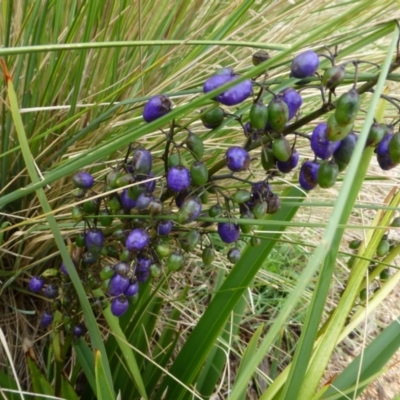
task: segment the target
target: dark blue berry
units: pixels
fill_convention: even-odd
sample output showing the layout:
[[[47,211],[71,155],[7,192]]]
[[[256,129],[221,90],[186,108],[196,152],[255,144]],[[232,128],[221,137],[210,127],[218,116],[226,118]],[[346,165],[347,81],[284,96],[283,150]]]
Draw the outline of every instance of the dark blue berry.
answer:
[[[163,236],[167,236],[172,231],[172,227],[173,227],[172,221],[168,220],[163,220],[158,223],[157,230],[158,235]]]
[[[288,161],[280,161],[278,160],[276,164],[278,170],[284,173],[288,173],[292,171],[298,165],[299,159],[299,155],[298,150],[294,149]]]
[[[144,229],[140,228],[135,228],[137,229],[132,230],[127,239],[125,244],[127,249],[130,251],[139,251],[147,247],[150,241],[150,238],[148,234]]]
[[[37,293],[41,291],[44,286],[44,284],[45,282],[43,277],[35,276],[33,276],[29,281],[28,286],[30,291]]]
[[[129,285],[125,291],[124,294],[125,296],[130,297],[134,296],[138,293],[139,289],[139,286],[137,281],[131,281]]]
[[[301,96],[295,89],[291,88],[287,88],[285,89],[279,93],[279,95],[286,104],[288,108],[289,113],[288,120],[290,120],[294,117],[301,106],[303,101]]]
[[[76,338],[78,338],[84,335],[86,331],[86,329],[82,324],[78,324],[73,327],[73,336]]]
[[[301,167],[299,175],[299,182],[302,188],[306,190],[311,190],[315,188],[317,186],[318,182],[318,172],[320,165],[312,161],[306,161]]]
[[[104,242],[104,236],[103,232],[99,229],[95,228],[91,229],[90,229],[86,232],[85,239],[86,249],[87,247],[88,251],[94,255],[98,255],[100,252]]]
[[[52,323],[53,319],[53,314],[47,311],[45,311],[42,316],[41,319],[41,325],[45,328],[49,326]]]
[[[75,186],[76,187],[82,189],[89,189],[93,186],[94,182],[94,179],[90,173],[86,172],[83,171],[78,173],[73,176],[73,182]]]
[[[239,239],[240,235],[240,230],[239,225],[231,223],[222,222],[218,222],[218,233],[222,241],[226,243],[231,243],[235,242]]]
[[[132,199],[129,195],[129,193],[127,189],[124,189],[120,195],[120,199],[123,209],[128,211],[135,207],[136,205],[136,200]]]
[[[315,127],[313,131],[311,136],[311,140],[310,144],[313,151],[316,156],[324,160],[330,158],[340,145],[341,141],[329,141],[327,137],[327,123],[321,123]]]
[[[234,172],[238,172],[243,171],[249,168],[250,162],[250,158],[249,154],[246,150],[238,146],[234,146],[229,148],[226,152],[226,160],[227,166],[230,170]]]
[[[108,293],[112,296],[118,296],[124,293],[127,288],[128,288],[130,281],[130,280],[127,276],[123,276],[117,273],[110,279],[108,287]]]
[[[180,192],[189,188],[191,182],[190,173],[188,169],[180,165],[176,166],[172,166],[169,170],[167,176],[167,185],[169,189],[176,192]]]
[[[129,307],[129,303],[125,297],[121,295],[121,297],[114,298],[111,302],[111,311],[113,315],[119,317],[123,315],[127,311]]]
[[[134,150],[133,156],[131,162],[131,164],[133,168],[134,174],[138,175],[149,175],[151,171],[152,167],[152,157],[151,152],[143,148],[139,148]]]
[[[53,285],[54,284],[50,284],[46,286],[43,293],[45,297],[52,299],[56,298],[58,295],[58,290],[57,286]]]
[[[293,77],[302,79],[311,76],[315,73],[318,68],[319,64],[319,59],[317,54],[313,50],[308,50],[296,56],[293,60],[291,66],[291,72],[290,76]]]
[[[172,104],[169,98],[165,95],[157,95],[153,97],[145,104],[143,112],[143,119],[148,123],[153,121],[167,114],[172,108]]]

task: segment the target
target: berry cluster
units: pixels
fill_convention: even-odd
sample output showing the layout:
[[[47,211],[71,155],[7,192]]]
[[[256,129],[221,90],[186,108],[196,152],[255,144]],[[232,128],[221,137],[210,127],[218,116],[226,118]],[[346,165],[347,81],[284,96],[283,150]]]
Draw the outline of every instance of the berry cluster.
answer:
[[[247,220],[256,220],[279,211],[281,202],[278,195],[273,192],[270,181],[277,174],[287,174],[299,165],[299,151],[294,147],[299,136],[308,139],[315,158],[302,163],[298,178],[300,186],[307,191],[316,187],[329,188],[335,184],[338,174],[348,165],[357,140],[353,127],[361,102],[355,81],[353,87],[339,97],[334,107],[331,101],[336,89],[344,81],[347,64],[334,65],[335,55],[318,54],[309,50],[296,56],[291,63],[290,76],[301,80],[316,75],[320,77],[323,103],[335,109],[324,122],[314,127],[310,135],[293,131],[294,140],[290,141],[284,131],[297,117],[303,101],[300,91],[311,87],[299,80],[302,90],[290,87],[275,93],[257,78],[241,81],[215,97],[215,105],[208,109],[200,111],[200,119],[206,129],[216,129],[229,120],[239,124],[247,140],[246,146],[233,145],[227,148],[224,159],[227,172],[220,175],[210,174],[204,154],[204,143],[201,137],[176,121],[171,123],[168,131],[160,130],[165,137],[161,156],[136,143],[130,146],[125,157],[101,179],[95,179],[89,172],[80,172],[73,176],[75,202],[80,203],[72,208],[71,219],[83,229],[74,239],[73,261],[89,295],[94,289],[103,289],[111,302],[111,311],[116,316],[122,316],[139,294],[139,283],[160,275],[163,270],[171,272],[181,270],[189,254],[200,248],[204,265],[212,264],[217,251],[214,245],[219,241],[231,245],[227,252],[227,259],[234,264],[240,259],[239,240],[249,240],[254,247],[260,242],[252,233],[254,227]],[[29,282],[29,289],[53,300],[54,307],[75,317],[79,307],[65,267],[62,263],[59,270],[45,278],[34,276]],[[393,127],[375,122],[372,126],[367,145],[375,147],[379,165],[386,170],[400,163],[400,133],[393,133]],[[148,124],[172,111],[172,102],[167,95],[155,95],[144,105],[143,118]],[[203,86],[204,94],[238,79],[239,75],[229,68],[223,68],[206,80]],[[261,166],[266,172],[265,180],[253,181],[243,175],[253,176],[250,166],[253,161],[250,148],[261,146]],[[254,98],[248,112],[240,116],[231,114],[222,107],[238,105],[254,94]],[[321,76],[317,73],[321,56],[330,58],[333,64]],[[251,60],[255,66],[269,59],[267,51],[257,51]],[[52,320],[52,313],[45,312],[42,324],[48,326]],[[75,336],[84,329],[77,323],[74,329]],[[267,105],[263,103],[269,94],[271,98]],[[358,61],[353,61],[357,76]],[[214,224],[204,217],[218,220]]]

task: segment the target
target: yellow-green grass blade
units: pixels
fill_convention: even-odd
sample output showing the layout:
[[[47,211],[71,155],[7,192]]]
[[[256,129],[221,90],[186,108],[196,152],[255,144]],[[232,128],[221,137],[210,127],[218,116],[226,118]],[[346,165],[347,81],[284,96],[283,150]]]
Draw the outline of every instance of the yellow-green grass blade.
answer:
[[[71,384],[64,375],[61,375],[61,396],[66,399],[71,400],[79,400],[79,398]]]
[[[97,349],[95,352],[95,375],[97,392],[97,396],[99,400],[115,400],[115,395],[113,392],[113,388],[109,386],[103,364],[101,354]]]
[[[270,237],[276,240],[265,240],[265,244],[256,248],[248,246],[244,252],[240,260],[233,268],[188,338],[175,360],[169,372],[177,378],[178,382],[169,377],[165,379],[156,395],[156,399],[160,399],[163,392],[168,386],[168,396],[177,400],[182,398],[188,394],[181,384],[189,385],[198,374],[205,360],[223,329],[230,314],[241,297],[251,283],[255,275],[274,246],[275,242],[286,228],[279,222],[291,220],[297,211],[297,207],[287,207],[283,206],[276,214],[272,215],[267,219],[276,222],[270,229],[275,233],[263,236],[266,238]],[[290,197],[295,198],[300,206],[305,193],[295,187],[291,187],[283,192],[282,197]]]
[[[86,321],[93,346],[106,356],[104,345],[97,323],[76,269],[70,257],[69,253],[54,217],[51,213],[51,208],[43,189],[41,188],[36,192],[44,213],[48,214],[47,219],[55,241],[63,259],[72,282],[76,290]],[[17,133],[26,167],[33,183],[36,183],[40,181],[26,137],[20,113],[17,99],[11,77],[3,60],[1,60],[4,73],[6,79],[8,96],[13,119]],[[111,372],[107,361],[105,363],[105,369],[108,383],[112,388]]]
[[[350,215],[352,208],[362,184],[372,154],[372,150],[363,151],[374,115],[376,111],[386,78],[397,43],[398,31],[396,26],[390,47],[378,82],[355,150],[341,189],[336,206],[333,211],[332,216],[323,240],[328,249],[328,255],[320,275],[322,277],[327,272],[328,278],[331,275],[343,230],[339,229],[336,233],[338,223],[345,223]],[[305,347],[304,354],[297,359],[293,372],[293,378],[288,378],[282,399],[311,398],[315,391],[331,354],[349,311],[352,305],[348,305],[336,308],[329,328],[326,333],[305,376],[304,373],[304,365],[308,365],[312,349],[312,342],[308,341]],[[322,293],[319,298],[315,298],[315,307],[318,302],[324,302],[329,288],[329,282],[324,282],[321,278]],[[316,322],[320,319],[322,310],[317,310]],[[313,329],[310,337],[314,337],[317,327],[314,323]],[[314,315],[310,311],[308,322],[312,319]],[[302,337],[306,338],[307,325]],[[303,365],[303,369],[296,368],[299,364]],[[298,354],[302,351],[301,345],[298,350]]]
[[[332,399],[333,395],[345,392],[348,397],[340,396],[336,399],[344,400],[349,397],[352,398],[358,397],[365,387],[361,382],[368,381],[371,377],[375,377],[383,372],[384,367],[400,346],[400,325],[397,318],[388,326],[364,349],[362,357],[359,355],[337,376],[328,389],[320,399]],[[359,380],[360,384],[358,388],[356,384]],[[353,388],[350,392],[347,390]]]
[[[43,373],[42,373],[34,360],[28,355],[27,358],[27,362],[31,380],[33,389],[35,393],[41,397],[40,394],[52,396],[55,396],[54,389],[52,386],[47,380]]]
[[[264,327],[262,323],[254,333],[246,348],[246,350],[242,357],[240,362],[239,367],[236,373],[236,380],[240,377],[243,370],[246,366],[251,360],[257,352],[257,345]],[[239,400],[246,400],[246,396],[248,387],[248,384],[243,384],[242,392],[239,396]]]
[[[93,392],[93,395],[97,393],[95,374],[94,360],[93,353],[83,338],[79,338],[73,342],[73,347],[77,356],[78,361]],[[89,392],[87,389],[85,393]],[[88,397],[88,395],[85,396]]]

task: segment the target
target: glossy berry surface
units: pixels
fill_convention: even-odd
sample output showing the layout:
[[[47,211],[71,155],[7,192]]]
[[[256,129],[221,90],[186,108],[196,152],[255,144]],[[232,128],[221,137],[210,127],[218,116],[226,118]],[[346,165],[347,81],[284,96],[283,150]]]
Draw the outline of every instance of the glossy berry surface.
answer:
[[[250,162],[250,157],[248,152],[244,149],[240,147],[234,146],[229,148],[226,152],[226,164],[229,169],[234,172],[238,172],[243,171],[249,168]]]
[[[306,190],[311,190],[315,188],[317,186],[318,182],[318,176],[319,164],[316,163],[312,161],[306,161],[301,167],[299,177],[299,182],[301,187]]]
[[[130,210],[136,206],[136,200],[132,199],[129,195],[129,193],[127,189],[124,189],[120,195],[119,197],[120,199],[121,204],[124,210]]]
[[[291,72],[290,76],[293,77],[302,79],[313,75],[317,71],[319,64],[319,59],[317,54],[313,50],[308,50],[296,56],[293,60],[291,66]]]
[[[76,338],[78,338],[84,335],[86,331],[85,327],[81,324],[78,324],[73,327],[73,336]]]
[[[114,298],[111,302],[111,311],[113,315],[119,317],[125,314],[129,307],[129,303],[126,298],[125,298],[121,296],[121,297]]]
[[[240,260],[241,254],[240,250],[236,248],[232,248],[234,249],[230,249],[227,255],[228,260],[233,264],[235,264]]]
[[[382,170],[389,170],[397,166],[397,164],[391,159],[389,151],[389,144],[393,136],[393,134],[388,134],[383,137],[383,138],[379,144],[376,149],[377,159],[379,165]]]
[[[158,235],[163,236],[167,236],[172,231],[172,227],[173,227],[172,221],[168,220],[163,220],[158,223],[157,230]]]
[[[140,228],[135,228],[137,229],[132,230],[127,238],[125,243],[126,247],[129,251],[138,251],[142,250],[146,247],[147,247],[150,241],[150,238],[148,234],[144,229]]]
[[[85,243],[87,248],[89,252],[95,255],[99,254],[103,245],[104,241],[104,236],[103,232],[99,229],[95,228],[94,229],[90,229],[86,232],[85,239]]]
[[[169,169],[167,176],[167,184],[168,188],[175,192],[180,192],[189,188],[191,181],[190,174],[188,169],[182,166],[178,165],[179,166],[174,166]]]
[[[288,173],[292,171],[293,169],[297,167],[299,160],[299,152],[295,149],[294,148],[290,157],[287,161],[277,161],[276,165],[279,171],[283,173]]]
[[[117,273],[109,280],[108,291],[109,295],[114,296],[118,296],[121,294],[123,294],[129,285],[130,284],[130,280],[127,276],[123,276]]]
[[[72,179],[75,187],[86,190],[91,188],[94,184],[94,179],[92,175],[90,173],[82,171],[74,175]]]
[[[172,104],[168,96],[164,95],[156,95],[149,100],[145,105],[143,111],[143,119],[148,123],[153,121],[167,114],[172,108]]]
[[[47,311],[45,311],[42,316],[41,319],[41,325],[45,328],[47,328],[52,323],[53,319],[53,314]]]
[[[239,239],[240,233],[239,225],[231,223],[220,222],[219,224],[218,222],[218,233],[222,241],[229,244],[235,242]]]
[[[223,85],[228,82],[234,77],[234,73],[232,69],[228,68],[224,68],[220,70],[217,73],[206,80],[203,86],[203,93],[207,93]]]
[[[333,142],[328,140],[327,135],[327,123],[321,123],[315,127],[312,133],[311,138],[311,147],[315,155],[320,158],[324,160],[330,158],[340,145],[340,141]]]
[[[130,297],[135,296],[139,291],[139,286],[137,281],[131,281],[124,293],[125,296]]]
[[[151,152],[143,148],[139,148],[134,150],[133,156],[131,161],[131,165],[133,169],[133,173],[136,174],[140,174],[147,175],[151,172],[152,166],[152,157]]]
[[[37,293],[41,291],[44,286],[44,284],[45,282],[43,277],[33,276],[29,281],[28,286],[30,291]]]
[[[278,94],[286,104],[288,108],[288,120],[291,120],[296,114],[300,108],[303,102],[303,100],[301,96],[295,89],[291,88],[286,88]]]
[[[251,81],[247,79],[230,88],[226,91],[216,97],[219,102],[227,106],[231,106],[239,104],[245,100],[251,95],[253,90]],[[236,77],[230,79],[233,80],[238,78]]]
[[[48,299],[53,299],[57,297],[58,295],[58,290],[57,286],[53,285],[54,284],[50,284],[46,286],[43,293],[45,297],[50,298]]]

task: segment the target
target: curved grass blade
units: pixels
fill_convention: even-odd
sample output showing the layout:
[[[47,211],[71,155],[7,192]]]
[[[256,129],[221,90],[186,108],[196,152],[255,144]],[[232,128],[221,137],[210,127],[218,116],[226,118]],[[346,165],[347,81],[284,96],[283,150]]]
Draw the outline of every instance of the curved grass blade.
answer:
[[[382,372],[385,365],[390,359],[400,346],[400,325],[398,317],[387,327],[365,348],[363,356],[361,361],[361,355],[359,355],[351,362],[333,382],[321,398],[326,400],[331,399],[332,395],[336,394],[339,392],[345,392],[351,398],[358,397],[366,385],[360,385],[359,388],[355,388],[358,378],[360,364],[362,361],[361,373],[359,377],[360,383],[363,381],[369,381],[371,377],[375,377]],[[350,387],[354,387],[352,392],[347,391]],[[337,397],[338,399],[345,400],[347,397]]]
[[[183,383],[190,384],[198,374],[206,358],[222,330],[230,314],[266,258],[285,229],[285,226],[281,225],[279,221],[288,221],[292,219],[305,196],[304,192],[295,187],[290,187],[281,196],[286,197],[293,197],[298,203],[298,207],[288,207],[284,206],[275,214],[269,216],[269,220],[275,221],[276,225],[271,227],[271,231],[277,232],[263,237],[273,239],[266,241],[265,245],[254,248],[250,246],[244,252],[241,259],[233,268],[188,338],[170,369],[170,373]],[[155,399],[159,399],[168,387],[167,398],[180,399],[188,392],[181,385],[170,377],[166,377],[156,394]]]
[[[95,376],[96,380],[97,396],[99,400],[115,400],[115,396],[113,392],[113,388],[108,385],[104,368],[102,361],[101,354],[97,349],[95,352]]]
[[[96,320],[77,272],[75,268],[63,239],[55,218],[51,213],[51,208],[44,191],[41,187],[37,191],[37,195],[43,210],[47,214],[47,219],[55,241],[63,259],[72,282],[76,290],[86,321],[93,346],[100,350],[101,354],[105,356],[104,366],[108,383],[112,388],[112,382],[110,368],[108,362],[104,345]],[[21,117],[19,110],[18,103],[11,76],[3,60],[1,59],[1,65],[3,69],[6,80],[8,96],[12,115],[26,166],[31,179],[34,184],[40,182],[39,176],[35,166],[33,157],[30,151]]]

